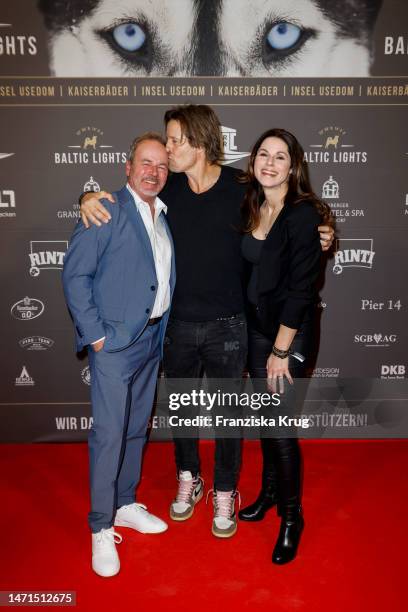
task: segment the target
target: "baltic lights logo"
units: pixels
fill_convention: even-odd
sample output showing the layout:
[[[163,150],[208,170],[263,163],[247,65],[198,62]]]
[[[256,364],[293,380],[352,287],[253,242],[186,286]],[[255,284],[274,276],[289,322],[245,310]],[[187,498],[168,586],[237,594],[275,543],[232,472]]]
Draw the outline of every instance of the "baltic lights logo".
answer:
[[[331,200],[329,203],[331,211],[337,222],[345,222],[350,217],[364,217],[364,209],[356,209],[350,208],[349,202],[340,202],[333,201],[340,198],[340,184],[330,175],[328,179],[323,183],[322,190],[322,198],[325,200]]]
[[[341,274],[344,268],[365,268],[372,269],[375,253],[373,250],[373,239],[339,239],[336,241],[335,264],[333,267],[333,273],[337,275]]]
[[[0,218],[15,218],[16,216],[15,208],[16,208],[15,192],[12,190],[0,190],[0,209],[8,209],[0,213]]]
[[[54,163],[58,165],[65,164],[112,164],[125,163],[127,159],[127,153],[115,151],[113,145],[105,142],[104,137],[104,132],[100,129],[96,127],[86,126],[78,129],[75,133],[76,142],[73,142],[67,146],[68,151],[64,152],[54,152]]]
[[[20,56],[29,55],[37,55],[37,40],[35,36],[31,35],[17,35],[9,34],[12,24],[4,23],[0,23],[0,56],[6,55],[11,56],[22,55]]]
[[[358,334],[354,335],[354,342],[358,344],[362,345],[366,347],[388,347],[397,342],[397,334],[392,334],[372,333],[370,334]]]
[[[29,271],[31,276],[35,277],[39,276],[41,270],[52,270],[50,269],[62,270],[63,266],[63,260],[68,247],[68,241],[30,241],[30,251],[29,255],[31,266]]]
[[[34,386],[35,383],[33,379],[29,374],[26,367],[27,366],[23,366],[20,376],[15,379],[15,386]]]
[[[319,130],[320,142],[315,142],[309,146],[312,151],[305,151],[304,158],[307,163],[363,163],[367,162],[367,151],[355,151],[355,145],[349,142],[347,131],[342,128],[337,126],[327,126]]]
[[[19,342],[20,347],[27,350],[32,351],[42,351],[46,350],[54,345],[54,341],[48,338],[40,336],[31,336],[21,339]]]
[[[242,152],[237,150],[237,146],[235,144],[235,140],[237,133],[237,129],[221,126],[223,141],[224,148],[222,164],[227,165],[231,164],[241,159],[249,156],[251,152]]]
[[[32,320],[40,316],[44,311],[45,307],[43,302],[37,299],[31,298],[27,296],[14,304],[11,308],[10,312],[13,317],[18,320],[27,321]]]

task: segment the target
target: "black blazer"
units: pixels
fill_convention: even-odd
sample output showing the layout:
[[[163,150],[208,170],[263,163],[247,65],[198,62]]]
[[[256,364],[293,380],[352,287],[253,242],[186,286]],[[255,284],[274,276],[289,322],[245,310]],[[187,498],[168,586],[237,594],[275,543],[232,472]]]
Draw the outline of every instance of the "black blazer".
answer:
[[[318,276],[320,267],[321,250],[318,227],[322,219],[312,202],[304,201],[297,204],[286,204],[278,216],[263,244],[259,266],[258,287],[258,318],[264,334],[276,334],[280,323],[292,329],[298,329],[317,299],[317,293],[314,286]]]

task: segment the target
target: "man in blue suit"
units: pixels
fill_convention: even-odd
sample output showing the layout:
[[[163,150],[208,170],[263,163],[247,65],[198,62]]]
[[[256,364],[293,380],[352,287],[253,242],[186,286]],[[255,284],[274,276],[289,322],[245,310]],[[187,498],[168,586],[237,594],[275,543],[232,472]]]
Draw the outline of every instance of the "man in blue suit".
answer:
[[[100,576],[111,576],[119,572],[120,564],[115,544],[121,542],[121,536],[114,531],[113,525],[130,527],[144,533],[158,533],[167,529],[166,523],[147,512],[146,506],[135,503],[135,489],[139,481],[143,446],[154,397],[157,375],[175,280],[174,249],[165,217],[166,207],[157,196],[165,184],[168,173],[168,158],[161,135],[148,133],[134,140],[126,166],[127,185],[114,194],[116,205],[104,202],[112,216],[112,222],[99,229],[94,226],[87,230],[81,221],[75,228],[64,263],[63,282],[66,299],[75,324],[78,350],[88,347],[90,369],[93,424],[89,438],[91,504],[89,522],[92,532],[92,568]]]

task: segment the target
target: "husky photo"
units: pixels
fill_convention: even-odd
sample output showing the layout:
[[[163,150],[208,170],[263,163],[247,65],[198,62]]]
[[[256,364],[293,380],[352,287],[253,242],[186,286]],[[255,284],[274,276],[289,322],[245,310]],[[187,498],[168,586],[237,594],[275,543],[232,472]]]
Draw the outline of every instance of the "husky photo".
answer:
[[[38,4],[49,33],[50,69],[53,75],[59,77],[161,76],[284,77],[369,77],[373,56],[373,31],[383,0],[156,0],[152,2],[144,0],[40,0]]]

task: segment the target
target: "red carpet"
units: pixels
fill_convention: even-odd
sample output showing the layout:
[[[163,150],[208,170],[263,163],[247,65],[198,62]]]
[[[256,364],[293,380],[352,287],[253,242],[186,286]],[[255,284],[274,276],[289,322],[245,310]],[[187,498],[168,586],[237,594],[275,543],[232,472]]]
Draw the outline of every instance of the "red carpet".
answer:
[[[229,540],[217,540],[210,532],[212,506],[200,502],[192,519],[183,524],[172,523],[165,534],[149,536],[118,528],[125,540],[119,547],[122,569],[118,576],[108,579],[99,578],[90,569],[90,537],[86,522],[88,505],[86,445],[0,445],[1,466],[2,516],[0,590],[71,590],[77,593],[77,610],[161,609],[178,611],[269,609],[276,611],[384,611],[399,612],[408,608],[406,582],[408,445],[403,441],[348,442],[303,442],[305,472],[304,491],[305,529],[298,558],[288,566],[276,567],[269,560],[278,529],[278,520],[273,509],[262,523],[254,524],[240,523],[237,535]],[[150,510],[165,518],[175,489],[175,476],[171,444],[151,444],[147,450],[138,500],[147,504]],[[246,443],[240,489],[244,504],[252,501],[259,485],[260,461],[258,443]],[[213,446],[206,442],[201,448],[206,489],[210,488]]]

